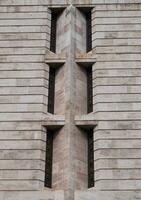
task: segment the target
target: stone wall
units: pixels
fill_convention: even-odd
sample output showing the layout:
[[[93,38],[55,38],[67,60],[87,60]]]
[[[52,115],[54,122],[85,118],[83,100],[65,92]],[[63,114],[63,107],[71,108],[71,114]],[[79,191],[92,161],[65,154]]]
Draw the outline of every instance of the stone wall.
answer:
[[[141,104],[140,105],[141,79],[140,75],[141,73],[140,65],[141,61],[140,36],[141,27],[140,25],[141,19],[139,15],[140,9],[140,5],[132,4],[132,6],[119,4],[121,5],[97,5],[93,14],[93,46],[95,47],[97,56],[97,61],[93,68],[93,76],[94,96],[93,100],[94,104],[94,111],[96,119],[100,120],[97,128],[95,132],[95,140],[94,144],[95,150],[95,175],[96,187],[97,187],[103,190],[141,190],[141,179],[140,175],[141,171],[140,166],[140,158],[141,138],[140,134]]]
[[[94,199],[99,200],[120,200],[141,199],[141,137],[140,133],[141,129],[141,86],[141,55],[141,0],[77,0],[79,1],[71,0],[1,0],[0,3],[0,200],[23,200],[27,199],[42,200],[90,200]],[[62,118],[58,116],[53,116],[47,113],[48,95],[48,81],[50,62],[49,58],[51,54],[52,61],[61,63],[60,68],[57,68],[56,77],[55,115],[64,115],[64,128],[56,132],[54,138],[54,151],[53,180],[54,184],[52,189],[44,188],[45,160],[46,138],[46,129],[44,123],[49,126],[51,122],[47,118],[50,116],[57,127]],[[80,128],[76,128],[75,123],[75,115],[80,115],[90,123],[91,119],[97,121],[97,125],[94,132],[94,145],[95,187],[88,190],[85,182],[87,178],[87,148],[86,135]],[[80,64],[83,59],[87,63],[90,58],[94,62],[93,67],[93,113],[86,115],[86,76],[85,69]],[[50,43],[51,11],[50,7],[59,7],[70,8],[65,10],[58,20],[57,39],[57,54],[49,53]],[[93,49],[91,53],[86,55],[85,25],[86,22],[83,13],[75,7],[85,7],[92,6],[92,27]],[[79,65],[75,65],[76,54],[82,54]],[[63,57],[67,51],[66,58]]]
[[[0,145],[1,152],[0,157],[0,191],[31,190],[38,190],[44,186],[44,171],[45,149],[45,144],[46,134],[43,127],[41,125],[42,116],[47,113],[48,75],[48,67],[44,62],[45,53],[47,48],[49,48],[50,30],[50,13],[47,8],[47,6],[37,5],[28,6],[24,5],[14,5],[14,1],[1,1],[0,4],[0,78]]]

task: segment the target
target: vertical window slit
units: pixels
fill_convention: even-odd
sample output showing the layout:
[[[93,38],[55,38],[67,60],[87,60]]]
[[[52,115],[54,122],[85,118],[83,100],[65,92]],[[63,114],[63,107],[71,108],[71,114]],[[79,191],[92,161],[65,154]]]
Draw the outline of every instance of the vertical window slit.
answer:
[[[92,49],[92,31],[91,16],[91,10],[87,12],[86,13],[86,46],[87,52],[91,51]]]
[[[92,67],[89,67],[85,70],[87,70],[87,111],[88,113],[93,112],[93,95],[92,80]]]
[[[46,153],[45,168],[45,187],[47,187],[51,188],[52,186],[52,168],[53,152],[53,131],[49,130],[47,130],[47,134],[46,145]]]
[[[48,97],[48,112],[54,114],[54,106],[55,92],[55,68],[50,67],[49,72],[49,82]]]
[[[93,141],[94,143],[93,136],[93,129],[89,129],[87,133],[88,141],[88,188],[94,187],[94,148]]]
[[[57,14],[54,12],[52,12],[51,19],[51,31],[50,46],[50,51],[54,52],[55,54],[56,50],[56,38],[57,24]]]

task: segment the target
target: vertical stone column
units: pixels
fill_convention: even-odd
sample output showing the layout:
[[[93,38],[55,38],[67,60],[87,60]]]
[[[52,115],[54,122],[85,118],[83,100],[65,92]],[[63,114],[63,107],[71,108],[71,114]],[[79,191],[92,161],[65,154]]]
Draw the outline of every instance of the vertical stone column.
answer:
[[[54,136],[53,169],[53,189],[60,189],[65,191],[65,200],[74,200],[74,191],[77,189],[86,189],[87,185],[87,139],[86,134],[75,126],[75,115],[82,112],[79,107],[79,99],[76,94],[80,94],[78,90],[78,82],[76,85],[76,80],[80,74],[79,69],[75,62],[76,44],[76,36],[77,32],[76,25],[76,9],[74,6],[70,5],[61,15],[58,19],[58,23],[57,38],[62,41],[63,44],[57,42],[57,53],[66,53],[66,61],[65,66],[62,66],[63,72],[63,78],[65,83],[64,94],[64,102],[63,100],[64,105],[59,105],[59,100],[57,105],[63,107],[65,117],[66,121],[65,120],[65,125],[62,129],[57,131]],[[63,114],[62,111],[57,110],[57,114]],[[61,31],[58,31],[60,28],[61,27]]]
[[[67,10],[66,16],[68,21],[69,27],[69,44],[67,50],[67,54],[66,67],[65,76],[66,82],[65,87],[65,104],[66,102],[65,109],[66,124],[65,127],[65,134],[67,135],[68,145],[68,188],[66,195],[66,199],[70,199],[68,200],[74,199],[74,190],[79,189],[86,187],[87,182],[86,175],[87,171],[86,166],[86,160],[84,159],[87,159],[86,152],[86,144],[87,142],[85,133],[76,128],[74,119],[76,114],[80,111],[77,107],[78,102],[77,101],[77,95],[76,97],[77,91],[76,82],[78,71],[75,61],[76,43],[76,8],[71,5],[70,5]]]
[[[67,9],[66,16],[68,21],[69,27],[69,38],[68,42],[69,42],[67,50],[66,70],[65,73],[66,82],[65,86],[65,95],[66,99],[65,112],[66,121],[65,130],[67,136],[68,144],[68,190],[66,193],[67,199],[72,200],[75,198],[73,196],[74,192],[74,186],[75,188],[74,177],[75,172],[74,165],[74,153],[73,144],[75,128],[74,122],[75,102],[75,92],[76,94],[75,87],[75,64],[74,60],[75,56],[74,57],[75,51],[75,43],[74,39],[75,35],[75,26],[74,28],[75,20],[75,9],[71,4]]]

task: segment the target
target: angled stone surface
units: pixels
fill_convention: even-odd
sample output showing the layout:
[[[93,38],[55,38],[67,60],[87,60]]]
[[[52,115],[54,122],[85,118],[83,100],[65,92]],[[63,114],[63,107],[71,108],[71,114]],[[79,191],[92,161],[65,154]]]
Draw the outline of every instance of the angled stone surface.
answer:
[[[141,0],[135,0],[21,0],[0,0],[0,7],[0,129],[0,200],[23,200],[27,199],[42,200],[122,200],[141,199],[141,112],[141,38]],[[44,188],[47,131],[51,129],[54,131],[52,189]],[[94,126],[94,176],[95,184],[93,188],[88,189],[87,135],[86,130]],[[50,68],[55,68],[55,89],[54,114],[47,113]],[[87,115],[87,80],[86,71],[87,67],[92,67],[93,91],[93,112]],[[50,52],[52,11],[62,9],[57,19],[56,42],[56,53]],[[86,52],[86,13],[91,9],[92,16],[92,48],[91,52]]]

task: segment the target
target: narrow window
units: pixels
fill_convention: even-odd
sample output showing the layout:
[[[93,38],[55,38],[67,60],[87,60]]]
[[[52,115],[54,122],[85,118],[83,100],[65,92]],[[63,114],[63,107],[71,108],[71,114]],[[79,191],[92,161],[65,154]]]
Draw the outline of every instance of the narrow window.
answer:
[[[45,168],[45,187],[47,187],[51,188],[52,186],[52,168],[53,152],[53,131],[49,130],[47,132],[46,148],[46,153]]]
[[[49,82],[48,97],[48,112],[54,114],[54,105],[55,91],[55,69],[51,67],[50,66],[49,75]]]
[[[86,46],[87,52],[88,52],[92,50],[92,31],[91,16],[91,11],[90,9],[87,13],[86,11]]]
[[[52,11],[51,20],[51,31],[50,46],[50,51],[54,52],[55,54],[56,50],[56,38],[57,24],[57,14],[56,13]]]
[[[89,67],[85,70],[87,70],[87,111],[88,113],[93,112],[93,93],[92,89],[93,91],[92,84],[92,67]]]
[[[93,129],[89,129],[87,133],[88,141],[88,188],[94,187],[94,150],[93,141],[94,143],[93,138]]]

